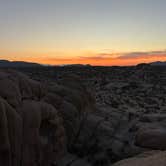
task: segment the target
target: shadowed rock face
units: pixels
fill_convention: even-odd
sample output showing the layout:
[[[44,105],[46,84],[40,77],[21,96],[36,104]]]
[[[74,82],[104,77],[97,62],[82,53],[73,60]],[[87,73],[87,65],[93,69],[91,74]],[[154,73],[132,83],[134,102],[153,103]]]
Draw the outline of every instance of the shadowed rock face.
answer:
[[[156,151],[157,152],[153,151],[155,152],[148,152],[150,153],[140,155],[133,158],[127,159],[119,162],[113,165],[114,166],[165,166],[166,160],[166,152],[162,152]]]
[[[0,130],[0,165],[9,166],[26,166],[49,165],[64,153],[65,149],[65,133],[61,118],[58,114],[57,109],[51,105],[41,100],[47,92],[42,88],[40,83],[36,82],[21,74],[16,72],[10,71],[1,71],[0,74],[0,115],[1,113],[0,120],[1,125]],[[44,128],[48,128],[47,131],[50,134],[43,134],[46,129]]]
[[[84,96],[83,90],[76,89],[76,90],[63,86],[55,86],[45,87],[40,83],[36,81],[30,79],[26,76],[20,73],[9,70],[0,71],[0,141],[0,165],[7,166],[49,166],[54,163],[61,158],[65,154],[67,146],[67,142],[71,142],[78,131],[77,126],[79,126],[78,119],[81,113],[86,110],[85,106],[86,104],[87,109],[90,104],[85,102],[88,102],[82,99],[83,94]]]

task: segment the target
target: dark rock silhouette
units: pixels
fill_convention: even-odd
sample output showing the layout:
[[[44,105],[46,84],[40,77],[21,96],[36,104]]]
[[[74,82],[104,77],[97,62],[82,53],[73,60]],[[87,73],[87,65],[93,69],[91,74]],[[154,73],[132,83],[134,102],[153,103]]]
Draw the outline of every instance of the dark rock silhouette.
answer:
[[[12,165],[16,166],[23,165],[27,166],[32,165],[48,165],[50,164],[65,151],[65,133],[61,118],[58,115],[58,111],[51,105],[43,101],[40,101],[42,97],[46,92],[42,91],[40,84],[38,82],[34,81],[19,73],[11,71],[2,71],[0,74],[0,81],[1,89],[0,87],[1,99],[1,112],[1,143],[0,153],[3,154],[0,159],[0,164],[5,166]],[[50,133],[47,135],[44,133],[46,132]],[[46,129],[47,126],[47,131],[45,131]]]
[[[83,114],[89,111],[92,111],[94,103],[91,103],[88,99],[92,98],[77,79],[72,76],[61,81],[61,85],[56,85],[56,84],[48,86],[42,84],[29,78],[23,74],[10,70],[2,70],[0,73],[0,85],[1,107],[0,111],[1,125],[0,131],[1,135],[0,145],[0,165],[9,166],[27,166],[32,165],[36,166],[40,165],[45,166],[49,166],[54,163],[55,163],[63,157],[67,151],[67,148],[72,150],[75,139],[79,133],[80,119]],[[74,82],[70,82],[73,78]]]
[[[40,64],[27,62],[21,61],[12,61],[4,60],[0,60],[0,67],[11,68],[11,67],[14,68],[18,67],[18,68],[22,67],[20,68],[25,67],[41,67],[41,65]]]
[[[155,66],[166,66],[166,62],[156,61],[158,62],[154,62],[150,63],[150,65]]]

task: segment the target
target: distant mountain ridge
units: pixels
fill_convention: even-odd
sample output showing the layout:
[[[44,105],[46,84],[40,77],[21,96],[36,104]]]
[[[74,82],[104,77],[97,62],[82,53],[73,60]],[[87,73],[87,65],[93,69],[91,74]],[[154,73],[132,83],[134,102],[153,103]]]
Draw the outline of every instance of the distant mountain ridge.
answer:
[[[156,62],[146,63],[142,63],[135,65],[138,66],[148,66],[146,65],[151,66],[166,66],[166,61],[154,61]]]
[[[12,61],[4,60],[0,60],[0,67],[38,67],[43,66],[41,64],[29,62],[19,61]]]
[[[149,62],[150,65],[155,66],[166,66],[166,61],[158,61],[150,63]]]
[[[11,61],[2,59],[1,61],[0,59],[0,68],[8,68],[6,67],[13,68],[28,67],[36,67],[49,66],[53,66],[51,65],[44,65],[37,63],[32,62],[18,61]],[[155,66],[166,66],[166,61],[154,61],[156,62],[146,63],[141,63],[135,66],[144,66],[148,65]],[[88,64],[84,65],[85,64],[69,64],[65,65],[59,65],[62,67],[89,67],[92,65]]]

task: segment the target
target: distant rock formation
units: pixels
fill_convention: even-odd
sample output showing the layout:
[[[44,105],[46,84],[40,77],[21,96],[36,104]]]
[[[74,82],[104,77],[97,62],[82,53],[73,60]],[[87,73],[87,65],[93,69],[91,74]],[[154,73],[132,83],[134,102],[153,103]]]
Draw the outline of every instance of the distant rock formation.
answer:
[[[65,64],[67,65],[63,65],[61,66],[68,67],[91,67],[91,65],[89,64],[84,64],[86,65],[82,64]]]
[[[158,62],[154,62],[150,63],[150,65],[155,66],[166,66],[166,62],[162,61],[156,61]]]
[[[3,68],[8,68],[6,67],[10,68],[14,68],[25,67],[38,67],[43,66],[37,63],[33,63],[21,61],[12,61],[4,60],[0,60],[0,67]]]

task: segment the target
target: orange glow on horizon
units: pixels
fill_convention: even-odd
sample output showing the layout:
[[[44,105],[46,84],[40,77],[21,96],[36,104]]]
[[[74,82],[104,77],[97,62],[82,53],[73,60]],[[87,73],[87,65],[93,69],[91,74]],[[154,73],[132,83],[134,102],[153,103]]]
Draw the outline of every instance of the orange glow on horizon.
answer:
[[[129,56],[119,54],[96,54],[96,56],[77,57],[64,57],[48,56],[40,56],[42,57],[34,56],[23,57],[21,58],[19,57],[7,58],[8,60],[17,61],[21,61],[34,62],[42,64],[58,65],[73,64],[88,64],[96,66],[126,66],[135,65],[141,63],[147,63],[157,61],[166,61],[166,53],[161,52],[163,53],[159,54],[155,53],[151,54],[146,54],[146,52],[144,56],[143,54],[137,56],[131,55]]]

